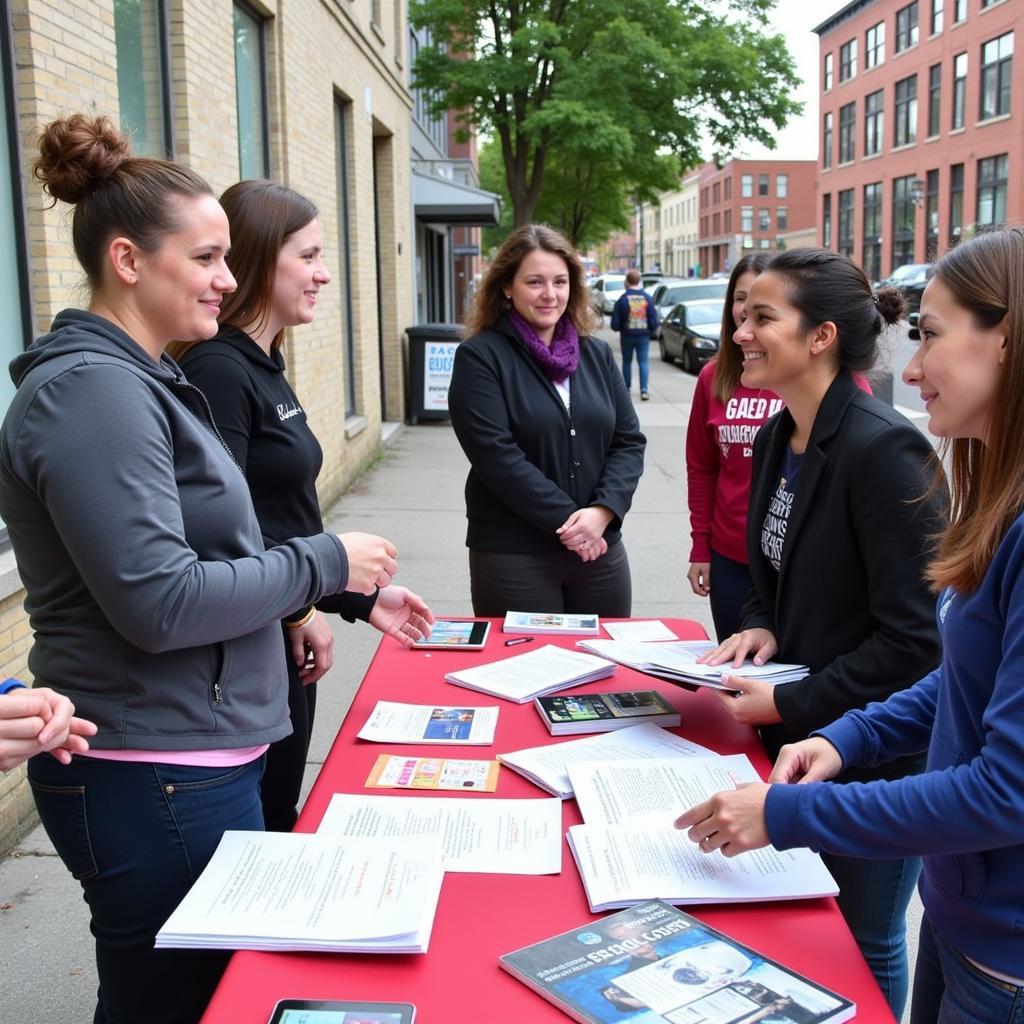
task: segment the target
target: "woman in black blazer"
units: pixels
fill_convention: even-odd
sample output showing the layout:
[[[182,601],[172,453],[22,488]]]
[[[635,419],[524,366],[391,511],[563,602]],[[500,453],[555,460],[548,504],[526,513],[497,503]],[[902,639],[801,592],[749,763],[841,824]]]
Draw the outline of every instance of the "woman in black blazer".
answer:
[[[924,576],[934,538],[945,522],[945,489],[933,486],[938,466],[928,439],[894,409],[860,390],[849,374],[871,368],[883,323],[897,323],[904,305],[898,292],[886,288],[874,298],[863,272],[845,257],[824,250],[798,249],[778,255],[753,285],[747,298],[746,319],[733,337],[743,352],[743,385],[774,390],[787,407],[766,423],[755,440],[747,541],[753,584],[743,611],[741,631],[726,640],[708,660],[740,664],[746,656],[806,664],[811,672],[804,680],[775,687],[733,676],[739,694],[722,700],[736,719],[758,727],[770,755],[843,714],[910,686],[937,665],[940,653],[934,602]],[[907,992],[905,910],[920,868],[917,860],[872,861],[829,856],[825,858],[840,887],[839,904],[896,1016],[900,1017]],[[923,767],[911,758],[844,775],[844,781],[900,777]]]
[[[580,260],[569,242],[553,228],[531,224],[513,232],[499,250],[481,284],[466,329],[471,336],[457,347],[448,401],[453,428],[472,466],[465,487],[472,600],[475,615],[503,616],[507,610],[596,613],[606,616],[629,616],[631,608],[630,572],[620,530],[643,468],[644,439],[620,372],[606,343],[585,334],[594,320]]]

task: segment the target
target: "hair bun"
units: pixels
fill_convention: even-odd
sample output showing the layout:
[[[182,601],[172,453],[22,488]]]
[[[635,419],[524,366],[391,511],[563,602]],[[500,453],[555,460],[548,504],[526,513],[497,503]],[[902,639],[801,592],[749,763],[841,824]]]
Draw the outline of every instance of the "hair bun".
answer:
[[[882,318],[886,324],[891,325],[896,323],[903,318],[906,312],[906,303],[903,295],[899,289],[890,286],[886,286],[879,289],[875,294],[875,303]]]
[[[106,116],[91,117],[83,114],[75,114],[52,122],[42,129],[38,142],[39,156],[33,165],[33,174],[53,198],[71,204],[78,203],[118,170],[131,156],[130,142]]]

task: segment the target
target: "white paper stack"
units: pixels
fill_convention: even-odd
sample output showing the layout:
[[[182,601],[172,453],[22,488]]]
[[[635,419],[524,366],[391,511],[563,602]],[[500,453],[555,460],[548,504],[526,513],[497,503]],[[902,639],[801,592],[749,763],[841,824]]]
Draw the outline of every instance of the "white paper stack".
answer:
[[[519,703],[526,703],[538,696],[590,682],[612,675],[618,669],[615,663],[604,658],[564,649],[550,644],[530,652],[490,663],[448,673],[444,677],[448,682]]]
[[[599,656],[625,665],[641,672],[673,682],[725,690],[733,689],[723,683],[724,678],[731,675],[760,680],[774,685],[800,680],[808,674],[808,666],[770,661],[758,666],[748,659],[739,667],[733,667],[731,662],[720,665],[698,664],[697,659],[717,646],[713,641],[641,642],[595,639],[586,639],[576,642],[578,646]]]
[[[414,844],[400,838],[386,840],[293,833],[227,831],[205,870],[156,936],[156,948],[239,949],[282,951],[426,953],[443,876],[441,844],[436,836],[423,836]]]

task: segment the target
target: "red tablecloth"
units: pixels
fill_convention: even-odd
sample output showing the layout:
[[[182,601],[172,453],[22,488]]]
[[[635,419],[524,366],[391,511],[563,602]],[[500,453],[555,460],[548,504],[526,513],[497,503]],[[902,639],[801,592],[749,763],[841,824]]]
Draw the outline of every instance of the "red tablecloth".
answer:
[[[500,969],[497,957],[591,920],[580,878],[567,847],[563,846],[562,872],[557,877],[448,873],[443,884],[427,955],[369,955],[236,952],[201,1024],[263,1024],[279,998],[307,998],[405,1001],[417,1005],[417,1024],[516,1024],[566,1021],[568,1017]],[[476,758],[575,737],[550,737],[531,704],[517,705],[444,682],[445,671],[524,653],[524,645],[506,648],[498,621],[483,652],[408,651],[389,638],[382,641],[299,818],[298,831],[315,831],[334,792],[363,793],[366,777],[380,752]],[[888,1024],[894,1019],[832,899],[780,903],[683,908],[742,942],[856,1001],[859,1021]],[[494,747],[391,746],[360,741],[355,736],[378,700],[475,706],[501,705]],[[656,688],[683,714],[680,734],[724,753],[746,753],[764,776],[770,766],[752,729],[734,723],[711,692],[692,693],[620,666],[615,676],[580,688],[580,692]],[[502,766],[497,797],[534,798],[548,795],[509,769]],[[705,634],[698,622],[666,619],[681,638],[702,638]],[[581,821],[574,800],[564,801],[564,829]],[[579,637],[538,637],[526,650],[548,641],[571,647]],[[420,798],[432,799],[446,794],[421,791]]]

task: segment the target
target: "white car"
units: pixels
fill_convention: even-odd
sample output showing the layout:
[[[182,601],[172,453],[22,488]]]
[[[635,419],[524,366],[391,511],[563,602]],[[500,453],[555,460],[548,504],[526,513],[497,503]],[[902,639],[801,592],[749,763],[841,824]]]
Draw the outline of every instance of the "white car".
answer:
[[[626,289],[625,274],[610,273],[601,275],[592,283],[591,290],[594,296],[595,309],[605,315],[610,315],[616,302]]]

